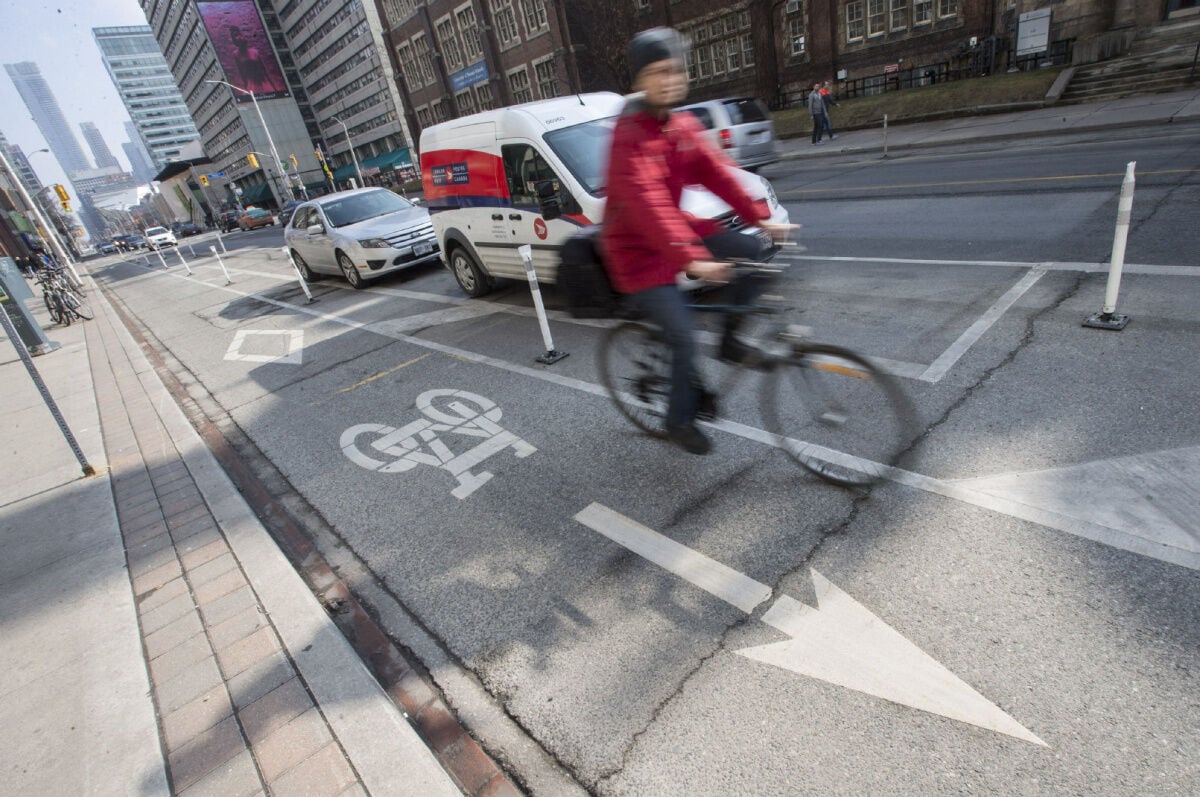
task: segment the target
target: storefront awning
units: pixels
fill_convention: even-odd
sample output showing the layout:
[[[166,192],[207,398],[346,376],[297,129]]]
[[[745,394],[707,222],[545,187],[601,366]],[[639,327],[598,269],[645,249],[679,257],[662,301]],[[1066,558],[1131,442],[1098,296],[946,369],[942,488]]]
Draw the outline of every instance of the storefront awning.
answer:
[[[363,169],[375,168],[381,171],[390,171],[402,166],[411,166],[412,161],[409,149],[404,147],[368,159],[362,163]]]
[[[261,183],[244,189],[241,198],[242,206],[258,203],[271,198],[271,194],[270,187],[265,183]]]

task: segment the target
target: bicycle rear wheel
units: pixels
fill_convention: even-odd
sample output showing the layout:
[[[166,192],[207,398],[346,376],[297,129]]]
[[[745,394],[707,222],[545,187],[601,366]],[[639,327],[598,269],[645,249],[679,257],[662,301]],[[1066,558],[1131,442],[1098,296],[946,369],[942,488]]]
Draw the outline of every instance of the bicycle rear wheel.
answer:
[[[624,322],[610,330],[602,340],[599,352],[599,369],[602,383],[620,412],[639,429],[655,437],[665,437],[664,421],[666,414],[671,383],[670,373],[671,352],[661,340],[658,329],[638,322]]]
[[[911,403],[897,382],[862,357],[841,347],[821,344],[804,344],[767,374],[763,384],[762,411],[769,430],[777,436],[777,445],[800,465],[825,480],[841,486],[865,486],[882,479],[912,438],[916,415]]]
[[[51,318],[63,326],[70,326],[73,320],[73,315],[69,309],[62,291],[57,289],[50,294],[52,303]]]

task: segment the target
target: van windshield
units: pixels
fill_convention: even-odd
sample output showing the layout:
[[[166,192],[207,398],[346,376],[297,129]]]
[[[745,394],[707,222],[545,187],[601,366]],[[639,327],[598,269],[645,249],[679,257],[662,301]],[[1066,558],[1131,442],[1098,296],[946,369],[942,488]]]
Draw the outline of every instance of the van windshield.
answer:
[[[603,197],[612,135],[616,120],[615,116],[582,123],[574,126],[553,131],[544,135],[544,140],[575,177],[590,194]]]

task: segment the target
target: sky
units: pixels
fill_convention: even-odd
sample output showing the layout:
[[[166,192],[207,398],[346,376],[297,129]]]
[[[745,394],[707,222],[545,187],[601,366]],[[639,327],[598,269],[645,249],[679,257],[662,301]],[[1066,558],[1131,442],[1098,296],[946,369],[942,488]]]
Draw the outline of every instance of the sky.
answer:
[[[130,167],[120,145],[129,139],[123,127],[129,117],[107,72],[92,33],[94,27],[148,24],[136,0],[0,0],[0,64],[32,61],[38,64],[84,152],[91,162],[92,154],[80,131],[79,124],[88,120],[96,124],[113,154],[127,171]],[[0,67],[0,128],[10,143],[19,145],[26,154],[47,146],[7,73]],[[50,154],[36,154],[29,161],[44,184],[62,183],[74,195],[64,171]]]

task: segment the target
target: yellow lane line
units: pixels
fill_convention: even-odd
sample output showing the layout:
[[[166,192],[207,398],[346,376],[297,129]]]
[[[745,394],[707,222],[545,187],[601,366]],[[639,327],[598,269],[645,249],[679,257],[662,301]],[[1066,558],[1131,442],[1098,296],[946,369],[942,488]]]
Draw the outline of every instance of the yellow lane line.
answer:
[[[816,188],[777,192],[780,197],[796,196],[801,194],[824,193],[843,191],[878,191],[900,189],[951,187],[1038,182],[1081,180],[1105,178],[1123,178],[1125,172],[1054,176],[998,178],[956,181],[865,186],[841,186],[825,188]],[[1138,177],[1157,175],[1186,174],[1200,173],[1200,169],[1172,169],[1166,170],[1146,171],[1138,173]]]
[[[349,392],[368,384],[374,381],[418,362],[430,356],[430,354],[425,354],[387,370],[378,373],[360,381],[348,387],[338,390],[339,394]]]

